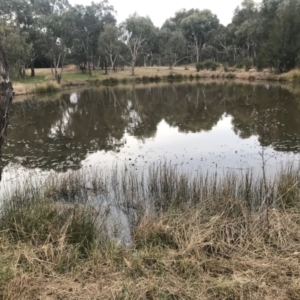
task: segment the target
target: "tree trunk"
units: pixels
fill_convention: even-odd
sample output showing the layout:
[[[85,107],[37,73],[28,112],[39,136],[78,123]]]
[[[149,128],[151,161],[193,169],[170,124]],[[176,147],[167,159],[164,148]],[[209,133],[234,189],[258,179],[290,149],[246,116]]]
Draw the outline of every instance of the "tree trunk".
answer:
[[[34,61],[35,60],[31,60],[31,65],[30,63],[31,71],[31,77],[35,77]]]
[[[104,63],[105,73],[106,76],[108,74],[107,65],[107,61],[105,59]]]
[[[89,75],[92,76],[91,65],[90,66],[90,61],[89,60],[87,61],[88,67]]]
[[[135,76],[134,70],[135,68],[136,59],[135,56],[132,60],[131,67],[131,76]]]
[[[5,54],[4,49],[0,43],[0,180],[1,182],[2,170],[1,153],[1,149],[6,133],[7,127],[9,123],[9,119],[10,105],[12,101],[13,94],[13,90],[12,85],[10,81],[9,74],[9,68]]]

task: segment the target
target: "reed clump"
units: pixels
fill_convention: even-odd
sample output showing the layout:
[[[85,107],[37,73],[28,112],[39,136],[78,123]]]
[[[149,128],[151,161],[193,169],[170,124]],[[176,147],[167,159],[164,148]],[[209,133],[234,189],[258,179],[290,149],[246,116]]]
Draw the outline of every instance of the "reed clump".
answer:
[[[102,84],[106,86],[117,85],[119,82],[120,81],[116,78],[111,77],[111,78],[106,79],[102,80]]]
[[[266,183],[251,173],[240,174],[229,172],[223,176],[208,174],[192,176],[183,173],[170,164],[153,165],[142,173],[116,168],[109,173],[98,171],[85,173],[76,172],[50,178],[41,186],[29,186],[7,194],[1,209],[0,224],[0,298],[5,299],[86,299],[90,298],[105,299],[298,299],[300,295],[300,275],[298,264],[300,257],[300,204],[299,169],[290,167],[284,169]],[[127,247],[109,229],[110,213],[118,209],[128,221],[131,240]]]
[[[47,82],[45,83],[41,83],[36,85],[35,88],[35,92],[38,94],[50,93],[54,93],[59,91],[61,90],[61,86],[55,82]]]

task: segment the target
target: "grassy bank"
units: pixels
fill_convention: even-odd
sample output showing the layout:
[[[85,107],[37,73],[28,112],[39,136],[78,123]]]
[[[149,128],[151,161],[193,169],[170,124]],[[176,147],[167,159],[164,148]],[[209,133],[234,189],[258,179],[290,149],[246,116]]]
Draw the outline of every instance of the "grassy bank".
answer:
[[[295,70],[281,75],[270,72],[270,70],[266,70],[259,72],[253,69],[245,72],[243,69],[231,68],[230,69],[221,67],[214,71],[210,70],[204,70],[197,72],[194,66],[176,67],[170,74],[170,69],[166,67],[136,67],[136,76],[131,76],[129,68],[115,72],[110,72],[105,76],[103,70],[94,70],[92,76],[86,73],[82,73],[72,65],[66,68],[63,75],[62,84],[58,85],[53,79],[50,69],[36,69],[36,77],[32,78],[28,76],[21,80],[15,80],[14,85],[15,95],[21,95],[35,93],[43,94],[41,93],[54,92],[74,86],[99,85],[106,85],[125,84],[129,82],[144,83],[166,81],[180,81],[189,80],[189,81],[205,79],[223,79],[221,80],[235,79],[251,81],[262,81],[287,82],[294,83],[300,81],[300,70]]]
[[[180,173],[171,165],[158,165],[138,174],[125,169],[108,173],[98,170],[91,173],[71,173],[61,176],[50,177],[41,187],[29,184],[5,194],[0,217],[1,236],[0,257],[0,299],[300,299],[300,275],[299,270],[300,248],[299,244],[300,236],[299,170],[290,168],[283,170],[272,180],[265,182],[255,179],[250,172],[244,175],[232,173],[219,177],[213,174],[193,177]],[[114,208],[120,210],[127,218],[132,241],[126,246],[119,242],[120,237],[117,223],[112,225],[109,217]]]

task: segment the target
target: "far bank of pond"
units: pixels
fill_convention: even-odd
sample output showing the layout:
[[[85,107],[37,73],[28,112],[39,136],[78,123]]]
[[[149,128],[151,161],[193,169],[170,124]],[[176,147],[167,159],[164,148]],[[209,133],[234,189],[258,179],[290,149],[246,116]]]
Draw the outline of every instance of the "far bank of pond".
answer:
[[[215,71],[209,70],[196,71],[194,66],[176,67],[171,70],[166,67],[136,67],[135,76],[131,76],[129,69],[120,70],[113,72],[109,71],[106,76],[103,70],[94,70],[91,77],[88,73],[82,73],[73,66],[68,66],[63,73],[63,79],[60,85],[53,80],[53,76],[50,69],[37,69],[35,78],[27,76],[23,79],[14,81],[14,90],[16,95],[36,94],[40,94],[58,91],[68,89],[75,86],[113,86],[120,83],[125,84],[130,83],[169,82],[192,81],[197,81],[210,79],[215,80],[238,80],[254,82],[259,82],[263,81],[296,84],[300,82],[300,70],[293,70],[287,73],[281,74],[277,74],[269,70],[257,71],[255,68],[248,71],[242,69],[230,68],[225,71],[222,67]]]

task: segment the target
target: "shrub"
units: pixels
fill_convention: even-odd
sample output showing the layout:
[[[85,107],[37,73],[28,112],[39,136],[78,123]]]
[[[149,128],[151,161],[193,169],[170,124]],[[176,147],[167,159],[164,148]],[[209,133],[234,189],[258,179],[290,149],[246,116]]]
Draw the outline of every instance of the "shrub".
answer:
[[[162,78],[160,76],[156,75],[154,78],[154,81],[157,82],[161,81]]]
[[[149,82],[150,80],[151,79],[147,76],[142,76],[142,82]]]
[[[252,62],[250,58],[245,58],[245,59],[237,61],[236,66],[236,68],[243,69],[244,67],[245,71],[249,71],[252,66]]]
[[[118,84],[118,80],[115,78],[107,78],[109,79],[104,79],[102,82],[103,84],[108,86],[110,85],[114,85]]]
[[[168,81],[174,81],[175,80],[175,76],[172,74],[171,74],[166,77]]]
[[[45,83],[37,85],[35,89],[36,93],[40,94],[47,93],[52,93],[60,91],[61,88],[57,83],[53,82],[48,82],[50,83]]]
[[[249,71],[250,70],[252,66],[252,62],[250,58],[246,58],[244,61],[244,63],[245,71]]]
[[[196,65],[196,69],[198,73],[200,70],[204,70],[205,68],[204,64],[200,62],[199,61]]]
[[[183,80],[183,76],[180,74],[175,74],[175,80],[176,80],[180,81]]]
[[[225,77],[225,78],[230,79],[235,79],[236,77],[236,75],[232,73],[228,73]]]
[[[219,65],[215,62],[211,60],[207,60],[203,62],[204,67],[208,70],[210,69],[214,71],[218,68]]]
[[[97,221],[98,213],[94,207],[88,205],[74,204],[68,204],[64,202],[59,203],[50,198],[44,197],[42,194],[35,191],[34,193],[28,192],[26,194],[16,196],[3,204],[0,219],[0,230],[5,231],[7,235],[12,242],[16,242],[20,241],[29,243],[33,245],[42,245],[46,243],[56,243],[63,238],[66,244],[77,247],[81,255],[86,257],[92,248],[96,238],[98,236]]]
[[[223,63],[223,66],[224,72],[228,72],[229,70],[228,63]]]
[[[238,60],[236,64],[236,68],[240,69],[244,68],[244,64],[243,60]]]

